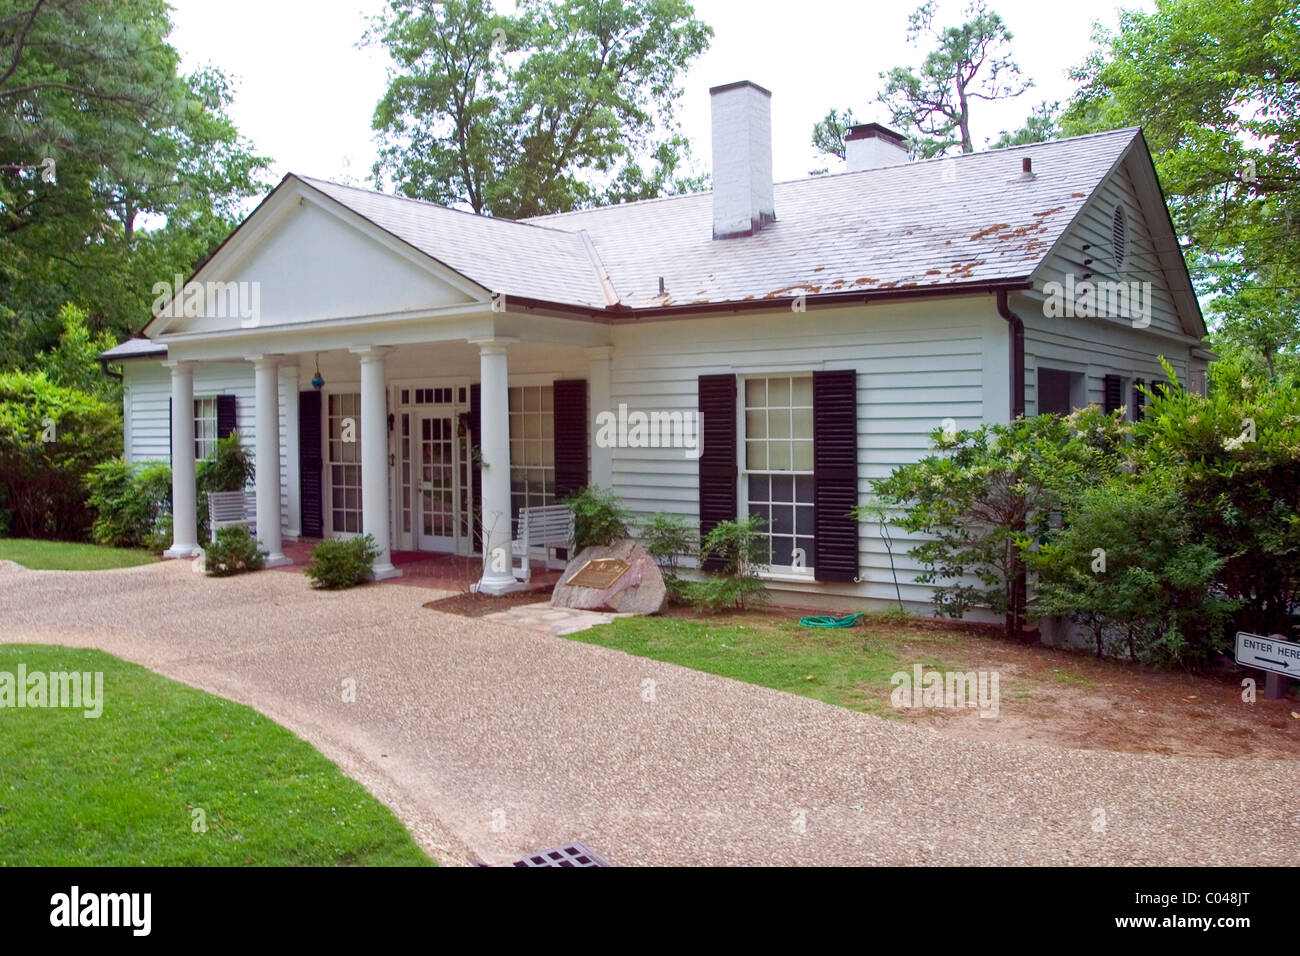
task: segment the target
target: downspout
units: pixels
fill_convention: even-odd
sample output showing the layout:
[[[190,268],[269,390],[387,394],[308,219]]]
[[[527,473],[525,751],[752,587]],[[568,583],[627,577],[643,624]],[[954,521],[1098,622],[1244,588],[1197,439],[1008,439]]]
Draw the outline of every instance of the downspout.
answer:
[[[997,312],[1010,325],[1010,407],[1012,419],[1022,418],[1025,412],[1024,395],[1024,328],[1022,320],[1009,308],[1007,290],[999,289],[996,293]],[[1011,588],[1009,606],[1005,619],[1005,629],[1010,639],[1021,640],[1027,607],[1027,571],[1017,555],[1012,555],[1012,566],[1019,568],[1009,583]],[[1023,533],[1025,529],[1024,521],[1018,521],[1014,529]],[[1009,543],[1008,547],[1015,548],[1014,544]]]
[[[110,370],[108,366],[109,360],[103,359],[99,359],[99,364],[102,372],[106,375],[116,379],[122,381],[124,377],[123,373],[120,373]]]
[[[1010,310],[1008,303],[1008,291],[1004,289],[997,289],[996,294],[997,313],[1010,325],[1010,409],[1012,419],[1023,417],[1025,410],[1024,395],[1025,391],[1024,368],[1024,326],[1022,320]]]

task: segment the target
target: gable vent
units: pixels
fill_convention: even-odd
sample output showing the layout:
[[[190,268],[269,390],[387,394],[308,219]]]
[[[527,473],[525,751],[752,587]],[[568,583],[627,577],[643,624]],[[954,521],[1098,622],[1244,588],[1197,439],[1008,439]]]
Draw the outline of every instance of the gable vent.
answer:
[[[1112,243],[1113,255],[1116,268],[1122,267],[1126,256],[1126,217],[1123,207],[1117,205],[1114,212],[1112,222]]]

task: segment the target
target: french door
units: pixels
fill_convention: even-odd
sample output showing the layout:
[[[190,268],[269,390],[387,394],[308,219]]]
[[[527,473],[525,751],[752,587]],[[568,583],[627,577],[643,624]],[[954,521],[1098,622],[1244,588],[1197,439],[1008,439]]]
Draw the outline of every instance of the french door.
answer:
[[[458,443],[455,416],[449,412],[433,411],[418,411],[413,414],[412,454],[413,544],[418,551],[460,552],[459,516],[462,490],[459,480]]]

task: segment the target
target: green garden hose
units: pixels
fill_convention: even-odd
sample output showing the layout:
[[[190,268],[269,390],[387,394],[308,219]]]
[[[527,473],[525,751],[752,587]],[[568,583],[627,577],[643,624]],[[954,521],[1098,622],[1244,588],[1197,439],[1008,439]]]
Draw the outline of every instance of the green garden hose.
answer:
[[[816,628],[846,628],[855,626],[859,619],[865,615],[860,612],[840,618],[828,616],[815,616],[800,618],[799,625],[803,627]]]

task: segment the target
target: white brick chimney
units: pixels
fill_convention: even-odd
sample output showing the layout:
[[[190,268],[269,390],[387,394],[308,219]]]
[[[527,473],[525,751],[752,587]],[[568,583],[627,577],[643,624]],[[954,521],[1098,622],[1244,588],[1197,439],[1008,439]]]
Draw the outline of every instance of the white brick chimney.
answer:
[[[722,239],[755,234],[775,218],[773,192],[770,92],[749,81],[741,81],[711,88],[713,239]]]
[[[909,158],[905,138],[900,134],[877,123],[870,123],[850,126],[845,137],[845,155],[847,171],[852,172],[905,163]]]

